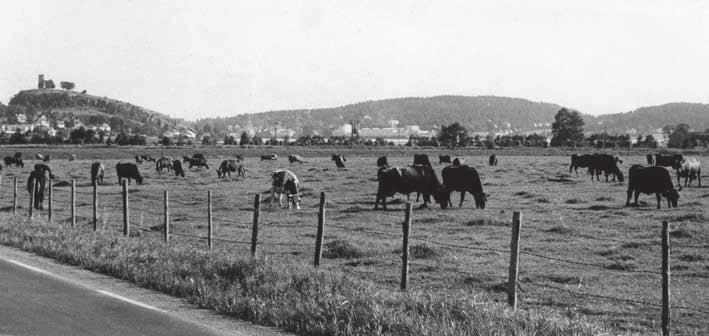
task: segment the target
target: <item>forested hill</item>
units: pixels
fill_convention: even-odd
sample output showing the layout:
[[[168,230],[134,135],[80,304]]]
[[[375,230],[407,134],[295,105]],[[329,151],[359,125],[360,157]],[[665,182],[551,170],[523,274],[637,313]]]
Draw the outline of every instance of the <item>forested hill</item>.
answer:
[[[670,103],[657,106],[642,107],[630,112],[600,115],[596,118],[588,118],[584,116],[587,130],[595,130],[602,131],[603,127],[596,123],[603,122],[608,128],[609,133],[625,133],[631,129],[636,129],[639,133],[644,134],[667,125],[676,125],[682,123],[688,124],[694,131],[703,131],[709,128],[709,104],[689,103]]]
[[[445,125],[455,122],[459,122],[471,131],[492,131],[511,128],[522,131],[545,128],[543,124],[552,122],[555,114],[561,107],[555,104],[529,101],[524,99],[490,96],[437,96],[428,98],[402,98],[363,102],[340,107],[303,110],[290,110],[274,111],[224,118],[210,118],[197,121],[196,129],[200,129],[206,124],[212,124],[218,132],[220,126],[231,124],[247,125],[249,119],[255,127],[272,127],[275,123],[295,129],[302,127],[311,127],[317,130],[330,129],[351,121],[358,121],[361,127],[387,127],[390,120],[398,120],[400,127],[406,125],[418,125],[423,129],[432,129],[436,125]]]
[[[22,113],[28,122],[32,122],[45,115],[53,125],[77,119],[88,125],[99,125],[103,123],[109,124],[113,130],[119,131],[126,128],[131,128],[134,133],[152,135],[159,135],[165,130],[173,128],[180,121],[152,110],[114,99],[79,93],[74,91],[48,89],[22,90],[12,98],[6,108],[0,109],[0,119],[7,123],[18,123],[17,116]]]

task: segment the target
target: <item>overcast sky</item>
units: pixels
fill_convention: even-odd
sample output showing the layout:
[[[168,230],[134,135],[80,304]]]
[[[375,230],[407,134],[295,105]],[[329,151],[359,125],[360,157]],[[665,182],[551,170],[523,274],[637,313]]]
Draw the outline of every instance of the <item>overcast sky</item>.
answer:
[[[189,120],[210,116],[225,116],[279,109],[331,107],[368,100],[411,96],[460,95],[487,95],[508,96],[562,104],[590,114],[614,113],[675,101],[709,103],[709,4],[705,1],[258,1],[23,1],[4,2],[0,22],[0,101],[6,103],[18,90],[35,87],[37,74],[42,73],[55,81],[72,81],[88,93],[119,99]]]

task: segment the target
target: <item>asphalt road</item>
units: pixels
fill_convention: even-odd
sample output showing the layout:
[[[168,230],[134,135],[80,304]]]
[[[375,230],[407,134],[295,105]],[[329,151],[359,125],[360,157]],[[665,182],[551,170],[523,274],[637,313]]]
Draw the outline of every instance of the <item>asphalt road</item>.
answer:
[[[73,284],[50,275],[34,271],[11,263],[0,258],[0,335],[220,335],[211,329],[193,322],[185,321],[159,310],[115,298],[109,293],[104,293]]]

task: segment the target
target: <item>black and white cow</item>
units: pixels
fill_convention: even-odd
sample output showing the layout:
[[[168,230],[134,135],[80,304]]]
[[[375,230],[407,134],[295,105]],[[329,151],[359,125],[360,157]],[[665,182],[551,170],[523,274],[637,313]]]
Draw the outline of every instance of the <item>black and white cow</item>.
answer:
[[[286,196],[289,210],[291,207],[291,199],[295,203],[296,209],[300,209],[299,198],[299,181],[296,175],[290,171],[285,169],[283,170],[277,170],[272,173],[272,189],[271,193],[270,206],[272,205],[277,193],[278,195],[279,207],[283,207],[282,200],[284,193]]]
[[[99,162],[93,162],[91,166],[91,178],[92,184],[98,184],[98,183],[103,181],[104,173],[105,168],[103,164]]]
[[[292,154],[294,155],[288,155],[289,163],[293,163],[297,162],[302,164],[304,162],[303,158],[299,155]]]
[[[337,168],[345,168],[345,166],[344,162],[346,161],[345,157],[339,154],[333,154],[332,156],[332,160],[335,161]]]
[[[685,180],[684,187],[688,187],[695,178],[698,179],[698,186],[701,187],[701,162],[697,158],[693,157],[684,157],[679,169],[677,171],[677,184],[681,187],[680,178],[684,176]]]
[[[497,166],[498,162],[498,160],[495,154],[491,154],[489,157],[489,166]]]
[[[275,154],[269,154],[267,155],[260,155],[261,161],[274,161],[278,159],[278,156]]]

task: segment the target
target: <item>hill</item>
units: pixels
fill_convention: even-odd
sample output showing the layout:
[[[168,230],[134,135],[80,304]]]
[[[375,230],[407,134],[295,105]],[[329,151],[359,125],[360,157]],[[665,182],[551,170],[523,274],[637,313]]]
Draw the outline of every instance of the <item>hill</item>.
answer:
[[[22,90],[12,98],[6,108],[0,110],[0,119],[7,123],[17,123],[19,114],[25,115],[26,122],[33,122],[44,115],[52,125],[70,122],[77,118],[87,125],[99,125],[103,123],[109,124],[113,130],[121,130],[129,128],[136,133],[150,135],[159,135],[165,130],[174,128],[179,121],[168,116],[149,109],[118,100],[70,91],[50,89]]]
[[[691,103],[669,103],[657,106],[642,107],[630,112],[601,115],[597,117],[584,116],[586,123],[586,129],[591,130],[602,131],[604,127],[597,124],[599,122],[603,122],[608,128],[608,133],[627,133],[629,129],[634,129],[641,134],[647,134],[656,129],[661,128],[666,125],[675,125],[681,123],[686,123],[696,131],[703,131],[709,128],[709,104]]]

